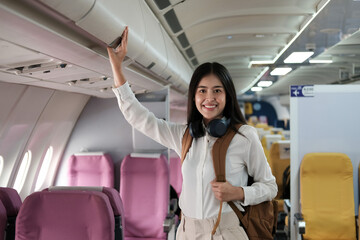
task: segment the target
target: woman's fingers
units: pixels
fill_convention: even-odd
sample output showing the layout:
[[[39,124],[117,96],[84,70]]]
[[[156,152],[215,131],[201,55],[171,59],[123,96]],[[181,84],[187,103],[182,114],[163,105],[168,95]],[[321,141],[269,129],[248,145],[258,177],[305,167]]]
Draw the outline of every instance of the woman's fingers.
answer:
[[[128,27],[126,27],[122,34],[122,40],[120,45],[115,49],[112,48],[108,46],[107,49],[108,54],[110,59],[110,62],[114,65],[118,65],[122,63],[127,53],[127,47],[128,31]]]

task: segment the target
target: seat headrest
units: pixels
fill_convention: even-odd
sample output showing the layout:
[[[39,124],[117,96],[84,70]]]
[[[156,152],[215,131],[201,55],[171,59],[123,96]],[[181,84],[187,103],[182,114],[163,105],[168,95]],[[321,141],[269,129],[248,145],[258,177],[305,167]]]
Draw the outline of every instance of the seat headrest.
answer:
[[[107,187],[87,186],[52,186],[47,189],[43,190],[46,191],[52,192],[57,191],[92,191],[101,192],[105,194],[109,199],[112,208],[115,216],[120,216],[124,213],[122,201],[118,191],[116,189]]]
[[[16,216],[18,213],[22,204],[22,201],[18,193],[15,189],[9,188],[0,187],[0,200],[3,204],[7,212],[7,216]]]

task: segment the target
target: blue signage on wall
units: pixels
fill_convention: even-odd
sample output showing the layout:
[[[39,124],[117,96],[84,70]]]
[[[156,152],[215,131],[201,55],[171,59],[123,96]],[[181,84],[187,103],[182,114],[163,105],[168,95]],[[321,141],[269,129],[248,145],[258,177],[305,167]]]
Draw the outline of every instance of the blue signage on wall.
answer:
[[[295,85],[290,87],[290,96],[293,97],[313,97],[314,95],[314,86],[312,85]]]

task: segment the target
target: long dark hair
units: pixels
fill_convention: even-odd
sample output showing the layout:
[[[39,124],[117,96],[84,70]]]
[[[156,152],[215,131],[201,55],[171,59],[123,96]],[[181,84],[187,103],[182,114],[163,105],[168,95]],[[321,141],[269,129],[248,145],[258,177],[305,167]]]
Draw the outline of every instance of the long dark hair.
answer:
[[[187,124],[197,125],[201,124],[203,117],[196,107],[194,99],[197,87],[202,78],[210,74],[214,74],[220,80],[224,87],[226,94],[226,104],[223,112],[223,116],[230,120],[230,126],[234,131],[238,131],[235,126],[238,124],[245,125],[246,121],[241,111],[237,100],[235,88],[231,77],[227,69],[222,65],[216,62],[208,63],[204,63],[197,67],[192,76],[189,86],[188,96],[187,117]],[[200,125],[198,126],[201,132]]]

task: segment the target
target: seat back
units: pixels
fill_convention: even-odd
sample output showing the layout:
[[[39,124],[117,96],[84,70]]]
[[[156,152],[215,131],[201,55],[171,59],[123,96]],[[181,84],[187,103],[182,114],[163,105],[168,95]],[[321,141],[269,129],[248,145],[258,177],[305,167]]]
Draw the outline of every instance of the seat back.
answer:
[[[264,151],[266,157],[271,167],[272,162],[271,164],[270,153],[270,149],[273,143],[282,139],[282,135],[276,134],[267,134],[262,137],[261,141]]]
[[[120,182],[120,195],[123,201],[126,223],[124,231],[125,239],[140,238],[166,239],[166,235],[163,231],[163,223],[166,217],[168,211],[169,197],[169,169],[167,159],[162,155],[155,157],[147,157],[128,155],[123,160],[121,165]]]
[[[282,198],[284,190],[283,181],[283,175],[285,170],[290,164],[290,141],[286,140],[281,140],[273,143],[270,149],[269,154],[270,161],[268,161],[272,164],[270,165],[272,172],[276,179],[277,187],[278,185],[278,193],[276,197],[276,199],[280,200],[279,202],[278,200],[279,207],[279,211],[283,211],[283,202]]]
[[[354,200],[353,179],[353,169],[351,161],[347,155],[342,153],[310,153],[305,155],[302,161],[300,169],[300,197],[302,213],[306,224],[306,229],[304,239],[335,239],[339,240],[343,239],[352,240],[356,239]]]
[[[103,186],[113,188],[114,186],[114,165],[110,155],[101,153],[84,153],[80,154],[72,155],[69,160],[68,177],[68,184],[71,186]]]
[[[284,130],[283,129],[282,134],[285,140],[290,140],[290,130]]]
[[[282,196],[283,192],[283,175],[285,170],[290,164],[290,141],[288,140],[281,140],[273,143],[270,149],[270,159],[272,172],[276,179],[276,182],[278,186],[278,196]]]
[[[7,224],[7,217],[6,210],[4,206],[0,200],[0,239],[3,240],[5,237],[5,232]]]
[[[19,211],[22,204],[22,201],[18,193],[15,189],[12,188],[0,187],[0,200],[3,204],[5,207],[7,212],[7,216],[16,217]]]
[[[28,196],[24,201],[17,218],[16,225],[16,240],[61,240],[65,239],[72,240],[114,240],[114,219],[113,212],[108,198],[103,192],[89,191],[44,191],[40,192],[36,192]]]
[[[6,239],[9,240],[13,240],[15,237],[15,222],[19,211],[22,204],[22,201],[18,193],[15,189],[11,188],[0,187],[0,203],[1,201],[6,210],[7,221],[6,234]]]
[[[104,193],[108,198],[113,211],[114,218],[115,224],[115,240],[122,240],[123,238],[123,232],[122,230],[125,224],[123,217],[124,212],[123,207],[122,201],[118,191],[117,190],[113,188],[103,187],[97,187],[75,186],[53,186],[43,190],[44,191],[96,191]]]

